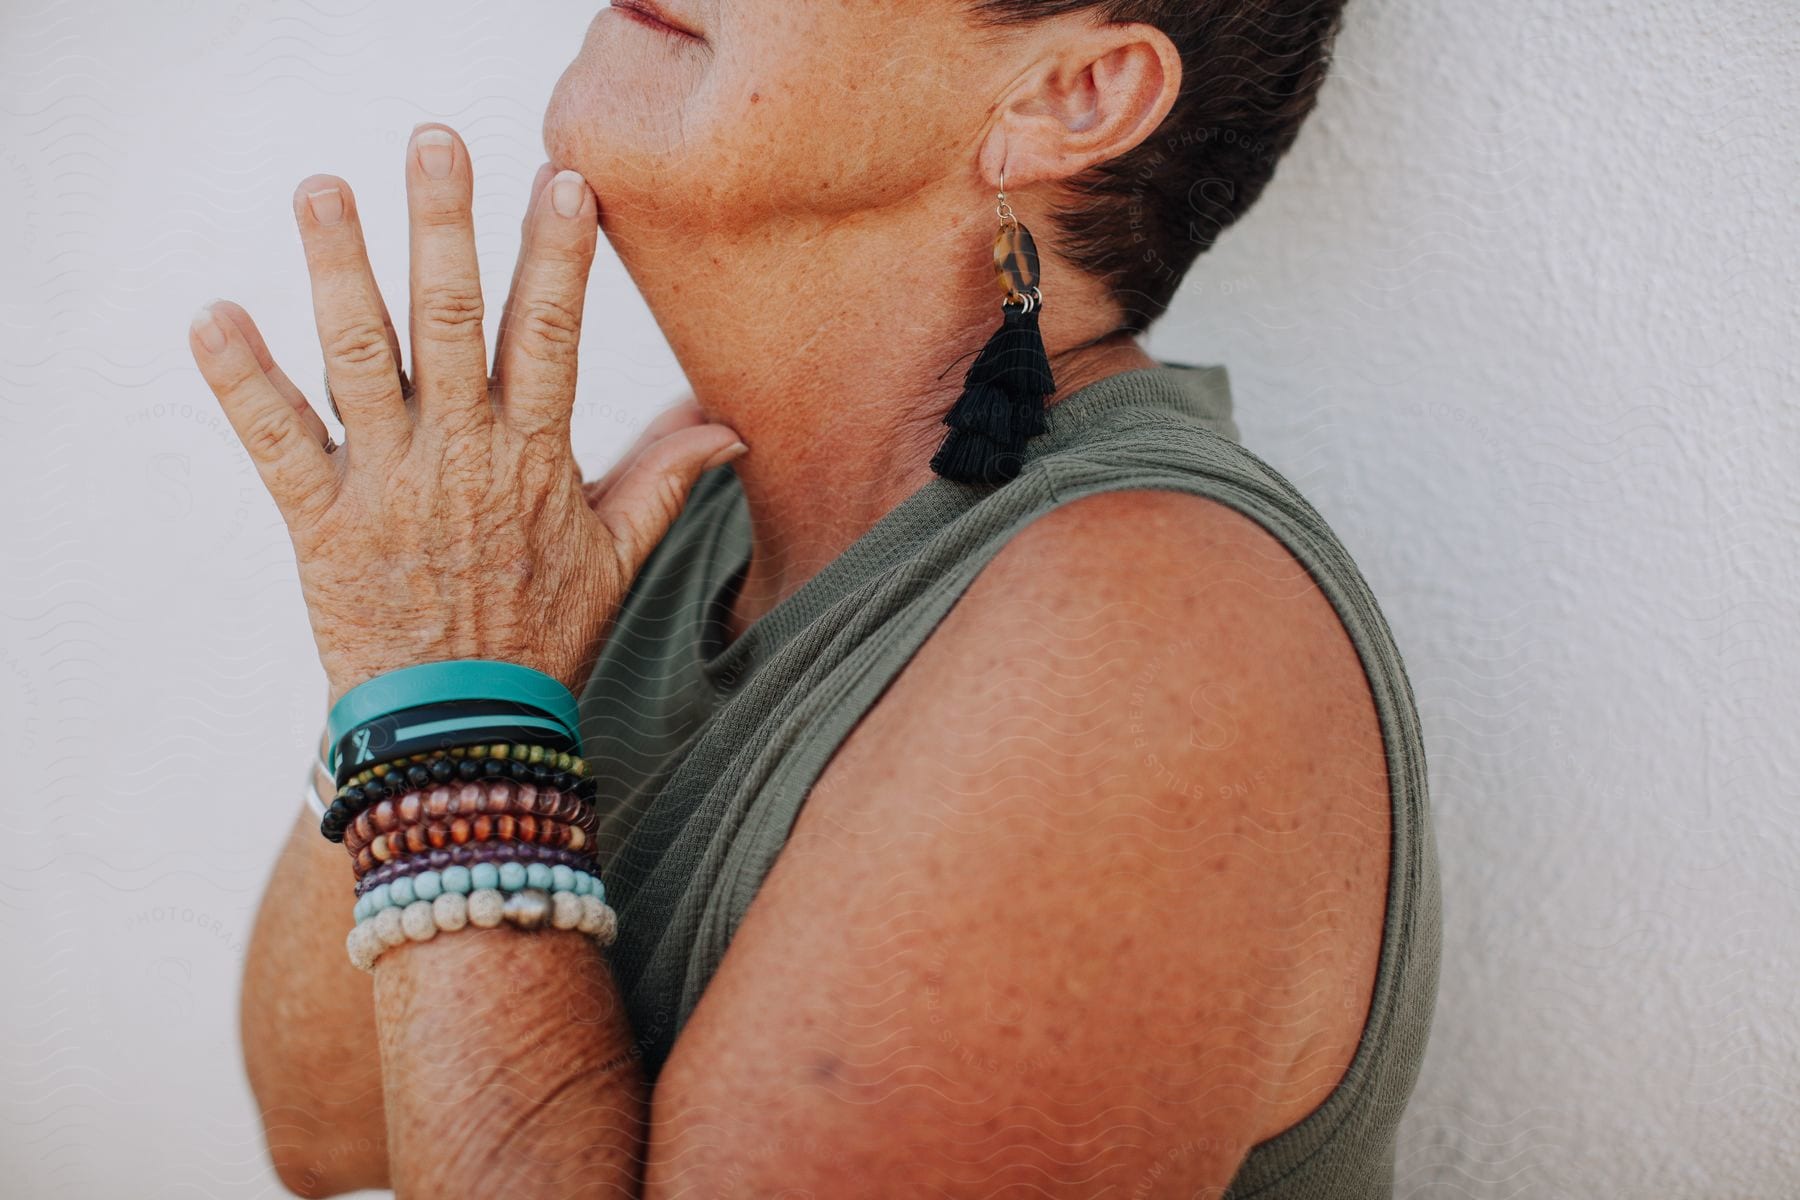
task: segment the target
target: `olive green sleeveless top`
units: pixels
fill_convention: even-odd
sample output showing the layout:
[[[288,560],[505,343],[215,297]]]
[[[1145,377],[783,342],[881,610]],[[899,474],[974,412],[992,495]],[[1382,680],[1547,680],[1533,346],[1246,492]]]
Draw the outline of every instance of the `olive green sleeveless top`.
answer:
[[[1435,1002],[1441,934],[1437,861],[1419,719],[1401,658],[1382,613],[1348,552],[1309,502],[1277,471],[1241,445],[1222,368],[1167,364],[1107,376],[1048,409],[1048,432],[1033,441],[1018,478],[988,490],[935,477],[728,646],[722,623],[750,555],[750,528],[742,491],[729,464],[704,474],[677,522],[636,579],[580,701],[586,752],[613,805],[604,815],[599,845],[608,898],[619,914],[619,937],[609,953],[652,1079],[659,1071],[829,759],[987,562],[1026,524],[1066,501],[1115,489],[1172,489],[1211,497],[1253,518],[1279,538],[1316,579],[1355,644],[1371,688],[1385,744],[1392,808],[1391,869],[1382,947],[1370,1014],[1347,1075],[1322,1104],[1295,1126],[1253,1147],[1230,1184],[1231,1199],[1334,1200],[1391,1195],[1396,1130],[1419,1070]]]

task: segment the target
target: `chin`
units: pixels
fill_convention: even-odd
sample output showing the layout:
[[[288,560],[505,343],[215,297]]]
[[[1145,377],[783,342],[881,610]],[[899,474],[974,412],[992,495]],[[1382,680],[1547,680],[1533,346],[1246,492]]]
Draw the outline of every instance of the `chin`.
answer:
[[[571,63],[560,78],[545,109],[541,133],[546,158],[557,167],[577,170],[592,186],[599,202],[601,226],[610,232],[625,224],[636,225],[669,199],[671,166],[679,166],[681,156],[672,156],[661,146],[667,139],[648,128],[641,101],[615,77],[594,69],[585,50],[582,57]]]
[[[593,150],[582,136],[581,99],[575,92],[580,82],[571,80],[570,71],[566,70],[558,82],[545,109],[541,127],[541,138],[546,158],[559,169],[566,167],[578,170],[591,181],[593,176],[587,165]]]
[[[626,159],[651,160],[679,153],[696,118],[692,100],[703,79],[704,64],[676,40],[647,29],[619,11],[606,7],[596,15],[578,52],[557,81],[545,113],[542,138],[552,161],[581,169],[586,161],[600,163]]]

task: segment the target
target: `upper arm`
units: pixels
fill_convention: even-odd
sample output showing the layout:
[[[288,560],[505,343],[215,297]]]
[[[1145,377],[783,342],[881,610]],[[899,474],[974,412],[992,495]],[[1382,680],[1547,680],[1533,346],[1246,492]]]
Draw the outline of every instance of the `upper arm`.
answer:
[[[836,1196],[884,1179],[896,1193],[1180,1196],[1227,1184],[1248,1148],[1314,1108],[1344,1072],[1368,1008],[1385,901],[1388,797],[1379,728],[1356,651],[1308,573],[1260,526],[1218,503],[1173,492],[1126,492],[1076,500],[1035,521],[996,556],[829,763],[662,1073],[653,1100],[648,1194],[796,1188]]]

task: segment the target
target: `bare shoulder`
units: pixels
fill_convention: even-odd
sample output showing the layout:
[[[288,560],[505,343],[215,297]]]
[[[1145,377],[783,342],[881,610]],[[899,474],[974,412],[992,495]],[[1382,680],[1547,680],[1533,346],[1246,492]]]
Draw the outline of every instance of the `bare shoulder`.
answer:
[[[1368,1012],[1386,902],[1388,794],[1378,719],[1353,645],[1306,570],[1260,525],[1217,502],[1180,493],[1133,490],[1075,499],[1033,521],[998,552],[827,765],[658,1083],[658,1160],[673,1168],[685,1144],[751,1153],[706,1120],[739,1088],[780,1095],[756,1137],[810,1137],[837,1148],[843,1169],[879,1170],[925,1187],[1040,1185],[1046,1160],[1078,1173],[1087,1195],[1111,1186],[1173,1196],[1225,1185],[1250,1147],[1310,1113],[1344,1075]],[[828,1185],[828,1167],[780,1155],[769,1176]]]
[[[868,778],[932,745],[936,752],[907,771],[917,795],[952,796],[940,818],[1010,796],[1019,820],[1037,821],[1093,886],[1126,881],[1166,906],[1162,921],[1141,918],[1145,935],[1166,939],[1162,975],[1254,985],[1279,1019],[1250,1051],[1271,1081],[1265,1136],[1295,1123],[1329,1094],[1355,1054],[1372,995],[1386,906],[1390,800],[1380,724],[1358,653],[1325,594],[1283,542],[1253,519],[1209,497],[1164,490],[1110,491],[1071,501],[1034,520],[1000,550],[845,747],[821,784],[861,792]],[[1215,932],[1206,946],[1192,932],[1203,924]]]

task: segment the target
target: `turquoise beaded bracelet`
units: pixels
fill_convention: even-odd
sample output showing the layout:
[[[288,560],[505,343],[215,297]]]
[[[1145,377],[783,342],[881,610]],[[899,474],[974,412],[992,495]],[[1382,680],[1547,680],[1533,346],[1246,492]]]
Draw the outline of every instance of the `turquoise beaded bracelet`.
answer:
[[[434,901],[441,893],[465,894],[484,889],[510,893],[530,888],[546,891],[593,895],[604,902],[606,889],[598,876],[563,865],[510,861],[496,864],[489,862],[468,866],[454,865],[441,871],[427,870],[377,886],[354,903],[353,916],[359,923],[390,907],[403,908],[419,900]]]

